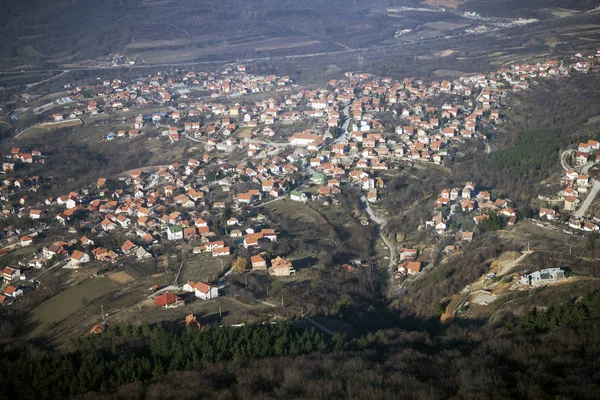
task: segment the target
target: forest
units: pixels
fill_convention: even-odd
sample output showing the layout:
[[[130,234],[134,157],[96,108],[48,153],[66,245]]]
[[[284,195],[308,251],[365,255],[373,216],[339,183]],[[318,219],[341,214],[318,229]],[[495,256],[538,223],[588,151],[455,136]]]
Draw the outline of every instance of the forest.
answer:
[[[581,141],[592,139],[599,140],[600,136],[592,119],[597,116],[600,103],[600,93],[596,88],[600,83],[600,77],[594,74],[590,75],[575,73],[571,77],[541,82],[530,90],[508,94],[506,101],[505,124],[485,132],[492,149],[489,154],[483,151],[472,152],[463,159],[457,159],[447,180],[451,182],[462,182],[475,179],[480,184],[487,188],[494,188],[517,203],[517,209],[527,213],[530,201],[549,190],[541,182],[562,170],[559,160],[560,151],[573,147]]]
[[[314,352],[324,353],[332,350],[345,348],[348,344],[340,334],[328,339],[314,330],[298,330],[288,323],[280,323],[233,328],[229,327],[209,329],[204,331],[178,326],[111,326],[103,336],[80,339],[76,344],[77,350],[69,353],[49,352],[23,354],[23,350],[12,349],[2,354],[3,361],[11,365],[0,378],[2,398],[10,397],[24,399],[49,399],[66,398],[91,391],[113,391],[126,384],[155,378],[169,371],[182,370],[199,370],[210,364],[235,360],[246,360],[277,356],[292,356]]]
[[[40,399],[51,398],[111,399],[172,398],[191,399],[208,397],[249,399],[262,398],[353,398],[360,399],[405,398],[539,399],[551,397],[591,399],[597,397],[600,381],[597,374],[600,351],[600,293],[591,292],[564,304],[550,305],[546,311],[533,310],[517,321],[509,320],[488,324],[475,320],[410,329],[399,327],[376,331],[356,339],[347,339],[337,334],[328,338],[317,332],[298,329],[288,323],[237,328],[211,328],[205,331],[177,326],[150,325],[111,327],[105,335],[83,338],[74,344],[75,350],[63,353],[27,346],[4,346],[2,364],[8,366],[0,376],[0,398]]]

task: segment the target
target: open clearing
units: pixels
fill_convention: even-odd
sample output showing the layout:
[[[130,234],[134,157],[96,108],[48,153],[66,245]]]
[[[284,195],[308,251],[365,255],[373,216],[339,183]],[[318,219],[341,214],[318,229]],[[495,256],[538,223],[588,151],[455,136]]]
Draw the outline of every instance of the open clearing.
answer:
[[[567,17],[576,14],[580,13],[579,11],[562,8],[546,8],[538,10],[539,12],[549,14],[556,17],[562,18],[563,17]]]
[[[473,75],[464,72],[452,70],[441,69],[439,70],[434,71],[434,75],[436,76],[443,77],[453,77],[457,78],[462,76],[466,76]]]
[[[433,22],[428,22],[423,25],[425,26],[432,29],[442,31],[450,31],[467,27],[471,25],[472,24],[464,23],[456,23],[444,21],[437,21]]]
[[[220,297],[206,301],[198,299],[193,299],[193,296],[185,296],[191,300],[183,306],[172,309],[161,309],[156,307],[153,300],[149,299],[139,303],[134,312],[126,312],[115,315],[108,321],[111,323],[123,323],[138,324],[144,322],[151,324],[166,321],[183,323],[187,314],[194,314],[202,324],[208,324],[223,325],[245,323],[256,323],[271,319],[274,311],[272,308],[258,304],[248,305],[229,297]]]
[[[439,51],[441,52],[433,53],[437,56],[442,57],[446,57],[451,55],[455,53],[456,53],[456,51],[447,49],[448,50]]]
[[[17,139],[29,139],[34,137],[38,135],[50,133],[52,130],[69,127],[78,126],[82,125],[82,121],[79,119],[74,119],[70,120],[62,121],[54,123],[47,123],[34,126],[23,131],[14,138]]]
[[[107,294],[115,291],[119,289],[119,285],[111,280],[106,278],[91,278],[84,281],[81,284],[73,286],[44,302],[31,311],[32,321],[38,324],[34,330],[29,333],[31,337],[35,336],[43,332],[49,324],[57,323],[65,319],[70,315],[83,307],[90,302]]]
[[[292,219],[297,219],[306,221],[310,223],[327,224],[327,221],[318,213],[306,205],[299,202],[295,202],[287,199],[275,202],[264,207],[275,214],[286,216]]]
[[[123,271],[112,273],[107,276],[111,281],[112,281],[122,285],[130,283],[136,280],[133,277],[127,273]]]
[[[205,252],[206,253],[194,254],[189,254],[181,275],[179,279],[180,284],[190,281],[199,281],[214,283],[218,280],[218,276],[231,261],[231,257],[212,257],[211,253]]]
[[[437,7],[442,6],[440,7],[445,7],[455,9],[465,2],[464,0],[426,0],[421,4]]]
[[[255,50],[260,51],[274,50],[281,49],[300,47],[323,43],[321,41],[315,40],[310,40],[308,41],[298,42],[294,43],[290,43],[284,44],[284,43],[272,45],[273,46],[256,47]]]

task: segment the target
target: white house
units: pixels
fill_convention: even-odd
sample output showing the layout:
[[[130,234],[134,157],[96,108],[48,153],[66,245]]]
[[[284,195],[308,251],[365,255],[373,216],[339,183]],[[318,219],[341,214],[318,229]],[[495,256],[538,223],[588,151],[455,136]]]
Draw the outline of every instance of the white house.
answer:
[[[217,287],[201,282],[194,283],[192,280],[183,286],[183,290],[194,293],[196,297],[205,300],[213,299],[219,296]]]
[[[77,250],[75,250],[70,257],[70,261],[71,267],[77,267],[81,264],[82,264],[86,263],[90,261],[90,256],[87,254]]]
[[[183,239],[183,230],[181,226],[176,225],[172,225],[167,228],[167,236],[168,240],[178,240]]]
[[[290,192],[290,199],[294,201],[306,202],[307,201],[307,197],[305,193],[295,190],[294,190]]]

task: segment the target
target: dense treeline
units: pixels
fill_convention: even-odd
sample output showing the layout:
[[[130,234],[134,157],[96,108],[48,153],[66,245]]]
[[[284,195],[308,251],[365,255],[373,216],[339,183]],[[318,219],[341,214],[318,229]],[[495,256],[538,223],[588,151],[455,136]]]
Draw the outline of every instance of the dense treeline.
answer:
[[[199,370],[209,364],[234,360],[246,360],[277,356],[292,356],[313,352],[325,352],[335,348],[343,349],[347,344],[339,334],[328,340],[315,330],[298,330],[288,323],[269,325],[245,326],[237,329],[228,327],[211,329],[202,332],[197,329],[143,325],[138,327],[114,327],[102,336],[80,340],[77,351],[66,353],[52,352],[25,356],[20,352],[13,354],[4,354],[3,364],[11,366],[0,377],[0,398],[49,399],[65,398],[90,391],[112,391],[123,385],[137,381],[144,381],[174,370]]]
[[[572,77],[542,81],[530,90],[511,94],[507,102],[505,124],[497,130],[491,130],[487,133],[494,151],[488,154],[481,152],[466,160],[459,160],[452,170],[452,176],[456,181],[477,179],[480,183],[488,187],[495,188],[521,206],[527,205],[529,200],[549,189],[539,183],[560,170],[559,156],[562,149],[571,148],[580,141],[600,138],[591,119],[596,116],[600,101],[600,92],[594,89],[600,85],[600,76],[593,74],[586,75],[575,73]]]
[[[92,393],[81,397],[87,399],[156,399],[167,398],[192,399],[209,397],[246,399],[269,398],[335,398],[378,399],[387,398],[420,399],[449,398],[492,399],[596,398],[600,387],[597,361],[600,356],[600,324],[597,315],[591,320],[566,324],[546,333],[522,333],[503,326],[463,326],[460,322],[432,333],[421,331],[408,332],[398,329],[380,331],[362,339],[358,347],[336,350],[326,354],[315,352],[305,355],[216,363],[194,371],[175,371],[148,382],[137,382],[121,387],[116,394]]]
[[[515,144],[511,147],[490,153],[487,157],[478,160],[478,165],[482,172],[502,171],[504,179],[513,181],[519,179],[530,181],[538,180],[556,168],[559,158],[559,152],[561,145],[560,135],[556,131],[548,129],[536,129],[538,130],[527,131],[520,134]],[[481,178],[485,179],[485,175]]]
[[[562,304],[549,306],[547,309],[540,309],[534,308],[524,315],[519,318],[515,324],[516,328],[524,332],[545,332],[553,330],[559,327],[565,327],[584,320],[600,318],[600,292],[594,292],[586,295],[578,302],[574,303],[567,302]]]

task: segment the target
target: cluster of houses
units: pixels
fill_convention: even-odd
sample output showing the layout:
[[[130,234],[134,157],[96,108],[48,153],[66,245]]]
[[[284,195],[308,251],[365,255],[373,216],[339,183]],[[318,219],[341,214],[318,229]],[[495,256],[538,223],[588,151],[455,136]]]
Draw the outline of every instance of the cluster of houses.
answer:
[[[214,257],[225,257],[235,254],[239,246],[258,253],[264,243],[277,242],[278,232],[266,225],[267,219],[261,215],[252,219],[245,218],[246,207],[259,206],[265,197],[273,198],[283,194],[288,174],[298,170],[285,168],[289,160],[276,157],[253,169],[242,165],[235,167],[222,163],[218,173],[225,177],[221,180],[207,182],[204,167],[212,162],[209,156],[200,161],[192,159],[150,172],[133,171],[126,177],[115,182],[100,177],[95,184],[55,198],[51,197],[33,204],[26,202],[18,207],[9,207],[3,202],[3,209],[20,218],[30,220],[35,227],[64,226],[65,233],[78,238],[57,240],[46,246],[38,245],[38,230],[34,229],[19,239],[18,247],[32,247],[30,260],[22,262],[25,268],[41,268],[51,263],[65,262],[68,268],[78,268],[93,261],[114,263],[124,258],[131,258],[141,261],[155,256],[154,246],[160,242],[185,241],[193,243],[193,253],[207,252]],[[288,259],[279,257],[270,261],[269,273],[276,276],[286,276],[295,272]],[[232,185],[248,177],[257,188],[244,193],[235,193]],[[101,238],[116,234],[128,238],[117,247],[104,247],[112,241]],[[252,258],[253,269],[267,269],[265,259],[263,268],[258,255]],[[220,216],[227,211],[232,216],[225,220]],[[85,234],[81,236],[81,228],[85,226]]]
[[[0,295],[0,305],[5,305],[10,304],[22,297],[26,288],[19,285],[19,281],[24,280],[24,275],[21,275],[21,271],[19,269],[8,267],[4,267],[1,272],[2,276],[2,292]]]
[[[395,80],[349,71],[342,79],[329,81],[323,88],[292,91],[296,86],[288,76],[259,76],[248,73],[244,66],[226,67],[216,72],[177,72],[138,79],[129,83],[116,79],[74,88],[69,95],[77,106],[69,116],[155,106],[163,107],[169,111],[136,116],[130,129],[111,133],[107,140],[140,135],[148,123],[165,127],[165,133],[172,142],[186,137],[204,142],[205,155],[150,172],[135,171],[115,182],[101,178],[94,184],[60,196],[33,201],[21,193],[23,189],[38,190],[41,177],[16,178],[14,171],[18,163],[43,164],[45,159],[39,151],[13,148],[3,164],[5,176],[0,193],[0,205],[3,216],[28,219],[40,229],[51,224],[63,226],[70,239],[58,238],[51,245],[39,246],[37,228],[27,232],[4,230],[3,234],[17,237],[21,247],[32,246],[32,257],[26,267],[41,268],[50,262],[65,261],[73,268],[95,261],[116,262],[122,258],[147,259],[155,256],[154,244],[172,241],[187,241],[194,244],[193,252],[208,252],[214,257],[231,257],[241,246],[259,254],[263,245],[277,240],[277,233],[264,218],[247,218],[247,211],[264,203],[288,195],[294,201],[320,200],[326,203],[335,202],[344,184],[354,185],[363,190],[369,202],[377,202],[384,184],[381,173],[405,163],[422,162],[442,164],[447,159],[448,149],[454,143],[479,137],[482,126],[500,123],[502,101],[508,86],[513,90],[526,89],[533,79],[569,74],[571,70],[588,72],[598,70],[600,52],[589,56],[576,55],[571,62],[548,61],[532,65],[513,65],[492,73],[430,83],[410,78]],[[478,191],[473,183],[466,183],[464,187],[443,189],[435,203],[436,213],[428,224],[440,234],[448,233],[454,212],[470,213],[476,225],[488,218],[491,212],[504,216],[509,225],[516,223],[516,215],[509,200],[494,198],[486,191]],[[286,276],[294,273],[291,261],[280,257],[268,261],[255,254],[251,260],[253,269],[267,269],[273,276]],[[590,184],[583,176],[567,174],[573,181],[565,190],[565,206]],[[421,264],[412,258],[401,259],[399,273],[412,274],[421,270]],[[243,161],[231,166],[221,154],[242,148],[246,153]],[[578,146],[577,161],[587,153],[586,161],[599,146],[594,140]],[[269,91],[273,96],[253,103],[237,100],[241,96]],[[271,140],[282,135],[284,125],[298,122],[304,127],[296,132],[284,135],[278,143]],[[115,248],[100,238],[117,234],[128,239]],[[235,137],[238,127],[249,127],[253,130],[248,138]],[[474,232],[460,229],[459,241],[471,241]],[[432,106],[439,96],[450,96],[454,99],[436,107]],[[394,119],[392,127],[379,116],[392,113]],[[171,295],[163,304],[176,304]],[[247,186],[243,191],[236,190],[242,182]],[[306,183],[313,186],[309,192],[303,189]],[[551,209],[548,213],[553,219],[556,215]],[[224,220],[225,212],[232,215]]]
[[[266,259],[262,253],[251,257],[251,266],[253,270],[267,270],[271,276],[291,276],[295,271],[291,263],[288,259],[278,256],[270,260],[270,268]],[[219,288],[209,283],[189,281],[181,287],[184,292],[193,293],[194,297],[203,300],[210,300],[219,297]],[[162,308],[176,308],[185,304],[185,299],[181,296],[168,292],[155,296],[154,301],[155,306]]]
[[[567,168],[561,182],[564,188],[558,192],[558,199],[563,202],[563,211],[572,213],[580,207],[582,201],[592,188],[593,180],[588,174],[580,173],[571,168]],[[579,166],[600,162],[600,154],[595,154],[600,148],[600,143],[594,140],[589,140],[586,142],[579,143],[575,152],[574,162]],[[591,219],[580,217],[573,214],[569,216],[567,223],[570,228],[587,232],[596,232],[600,231],[599,223],[600,219],[597,215]],[[552,221],[560,219],[561,214],[554,209],[544,208],[539,209],[539,218]]]
[[[8,197],[22,194],[18,200],[21,205],[25,203],[29,197],[26,193],[31,192],[35,193],[41,190],[41,186],[43,182],[41,177],[37,175],[26,175],[17,172],[21,169],[25,170],[29,166],[44,166],[46,159],[39,150],[28,150],[17,147],[12,147],[9,154],[5,154],[2,166],[2,172],[4,176],[0,182],[0,200],[4,206],[8,200]],[[3,207],[2,212],[6,215],[10,213],[13,209]]]
[[[426,222],[425,227],[433,227],[439,235],[444,235],[449,233],[449,229],[454,216],[463,213],[471,216],[475,226],[490,218],[490,213],[494,213],[502,218],[506,220],[506,226],[513,226],[517,220],[517,213],[512,207],[512,202],[508,199],[504,199],[498,196],[493,199],[491,193],[486,190],[478,190],[476,186],[473,182],[466,182],[463,187],[443,189],[434,204],[435,211],[432,220]],[[462,228],[457,234],[457,240],[469,242],[473,240],[473,232],[464,230]]]

